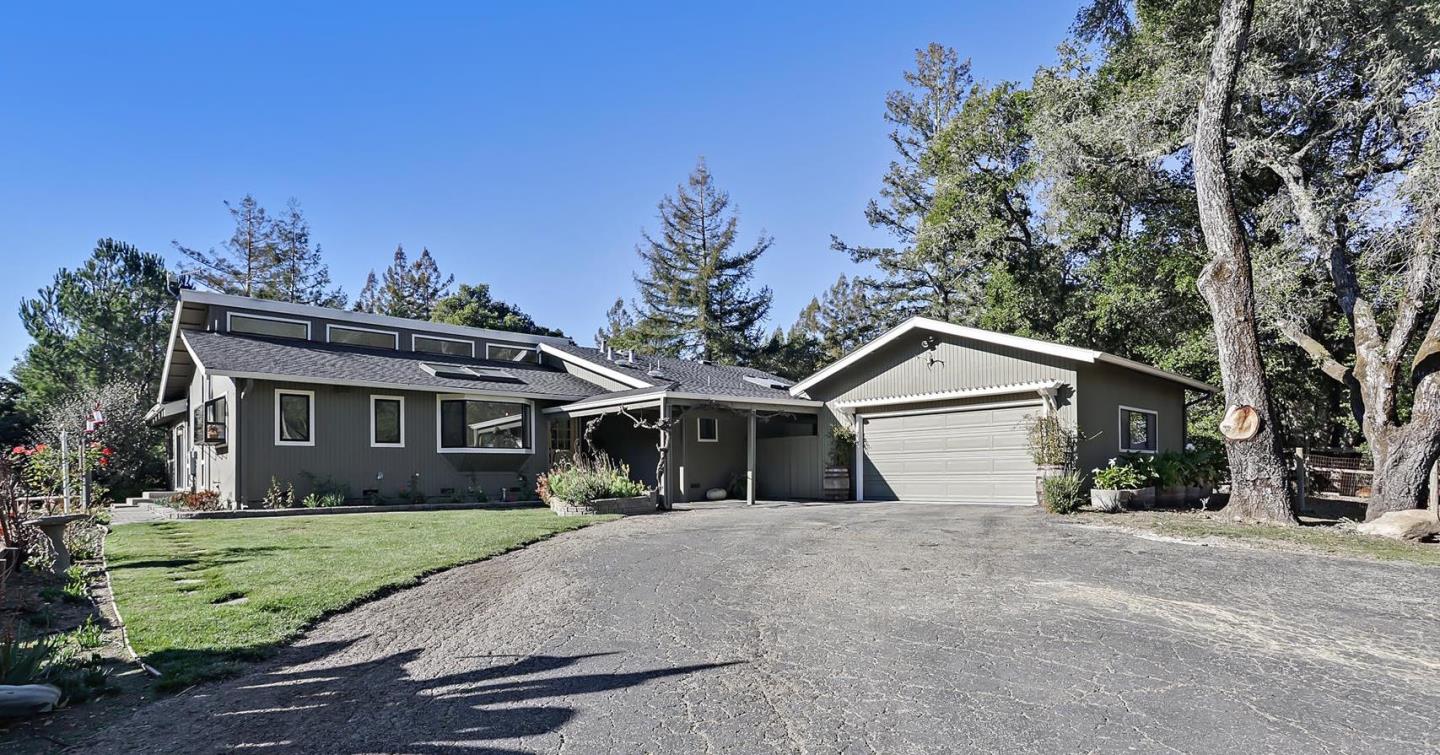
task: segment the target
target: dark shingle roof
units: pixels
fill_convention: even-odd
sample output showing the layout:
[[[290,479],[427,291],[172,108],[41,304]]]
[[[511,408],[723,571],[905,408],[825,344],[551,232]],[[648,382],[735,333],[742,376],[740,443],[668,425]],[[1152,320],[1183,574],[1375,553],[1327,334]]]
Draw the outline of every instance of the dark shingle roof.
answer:
[[[754,368],[704,363],[697,361],[637,354],[633,365],[628,364],[617,351],[615,360],[607,359],[604,352],[598,349],[569,344],[558,345],[548,344],[547,348],[554,348],[620,372],[652,386],[674,386],[669,389],[677,392],[721,396],[779,398],[791,398],[787,390],[770,388],[745,380],[747,376],[790,383],[774,375]],[[656,377],[648,374],[652,368],[657,368],[661,375]]]
[[[250,337],[202,331],[183,331],[183,337],[205,369],[218,373],[243,373],[248,375],[286,377],[336,383],[367,383],[426,388],[518,394],[569,400],[605,393],[604,389],[580,378],[541,365],[424,354],[374,350],[314,342]],[[419,367],[426,362],[434,364],[451,364],[501,369],[515,380],[460,379],[432,375]]]

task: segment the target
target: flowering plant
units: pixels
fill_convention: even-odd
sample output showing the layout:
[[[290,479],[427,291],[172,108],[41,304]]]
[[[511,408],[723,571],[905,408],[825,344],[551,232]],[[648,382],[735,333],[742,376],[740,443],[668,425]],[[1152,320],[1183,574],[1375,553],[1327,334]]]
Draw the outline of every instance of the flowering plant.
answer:
[[[1135,489],[1143,486],[1146,481],[1146,475],[1140,470],[1127,464],[1118,463],[1118,459],[1112,458],[1106,467],[1092,469],[1092,482],[1094,487],[1103,490],[1114,490]]]

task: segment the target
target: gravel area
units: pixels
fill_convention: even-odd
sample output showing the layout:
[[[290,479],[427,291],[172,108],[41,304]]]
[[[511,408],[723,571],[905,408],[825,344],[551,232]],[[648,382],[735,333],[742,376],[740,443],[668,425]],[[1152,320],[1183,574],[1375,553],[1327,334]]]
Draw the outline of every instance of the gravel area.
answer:
[[[1203,547],[1069,525],[1036,510],[891,504],[835,504],[713,508],[629,519],[582,530],[489,561],[456,569],[322,623],[295,646],[246,675],[167,698],[104,730],[85,752],[213,752],[240,748],[276,752],[1021,752],[1416,752],[1440,750],[1440,651],[1432,639],[1440,620],[1440,569],[1244,548]]]

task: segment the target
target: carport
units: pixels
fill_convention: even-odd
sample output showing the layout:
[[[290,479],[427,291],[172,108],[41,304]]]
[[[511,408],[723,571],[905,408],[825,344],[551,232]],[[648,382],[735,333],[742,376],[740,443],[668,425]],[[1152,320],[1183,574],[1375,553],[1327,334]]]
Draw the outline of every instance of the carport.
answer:
[[[676,502],[704,500],[707,490],[720,487],[752,504],[758,499],[799,499],[820,497],[821,474],[818,412],[823,404],[814,400],[732,397],[680,392],[661,388],[619,392],[543,410],[551,424],[552,458],[582,450],[600,450],[630,465],[632,474],[661,491],[661,502],[666,508]],[[556,432],[558,423],[567,423],[565,431]]]

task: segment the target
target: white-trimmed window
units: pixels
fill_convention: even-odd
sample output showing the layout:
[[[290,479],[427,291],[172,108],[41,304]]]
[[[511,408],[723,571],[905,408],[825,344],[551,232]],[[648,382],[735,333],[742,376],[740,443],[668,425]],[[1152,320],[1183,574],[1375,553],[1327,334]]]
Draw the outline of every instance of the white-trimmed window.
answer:
[[[326,328],[327,342],[371,348],[399,350],[398,332],[393,331],[327,324]]]
[[[437,450],[442,453],[532,453],[534,445],[532,413],[534,407],[528,402],[508,401],[459,395],[437,397]]]
[[[533,347],[518,345],[498,343],[485,343],[485,358],[491,360],[517,362],[538,362],[538,350]]]
[[[386,447],[403,448],[405,444],[405,400],[403,396],[385,395],[370,395],[370,447]]]
[[[314,426],[315,420],[314,392],[309,390],[277,389],[275,393],[275,444],[285,446],[315,446]]]
[[[1158,414],[1152,410],[1126,406],[1119,406],[1119,451],[1125,453],[1155,453],[1158,449]]]
[[[419,352],[455,356],[475,357],[475,342],[470,340],[447,338],[435,336],[412,334],[412,350]]]
[[[719,438],[719,429],[718,418],[710,417],[699,417],[697,420],[697,440],[700,442],[718,442]]]
[[[310,321],[244,313],[230,312],[227,315],[227,331],[238,334],[309,340],[310,336]]]

